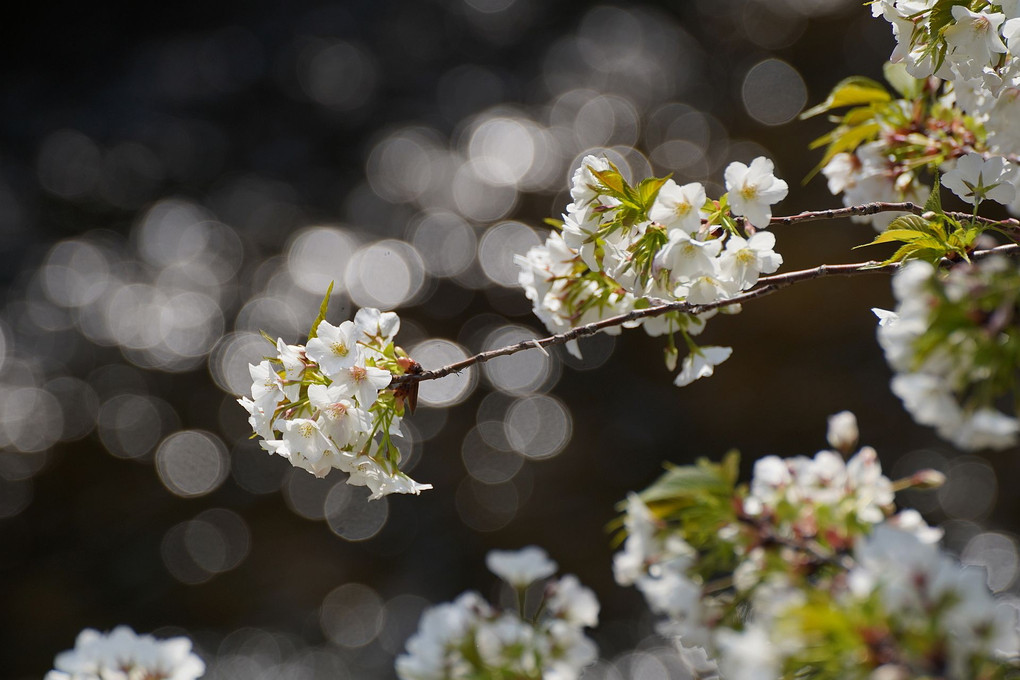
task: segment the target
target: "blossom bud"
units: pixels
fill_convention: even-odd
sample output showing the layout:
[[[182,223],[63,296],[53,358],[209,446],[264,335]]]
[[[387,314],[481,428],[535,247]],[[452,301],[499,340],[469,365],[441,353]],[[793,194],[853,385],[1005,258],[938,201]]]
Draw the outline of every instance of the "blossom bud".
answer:
[[[923,490],[930,490],[939,488],[946,482],[946,475],[939,471],[932,469],[923,469],[913,474],[910,479],[912,487]]]
[[[827,442],[835,449],[845,454],[850,454],[856,447],[859,436],[857,421],[855,415],[847,410],[828,417]]]

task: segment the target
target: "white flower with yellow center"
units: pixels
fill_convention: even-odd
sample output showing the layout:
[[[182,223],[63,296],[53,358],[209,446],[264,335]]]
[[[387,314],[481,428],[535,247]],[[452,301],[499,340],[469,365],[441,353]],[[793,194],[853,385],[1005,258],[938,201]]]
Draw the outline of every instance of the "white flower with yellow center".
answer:
[[[702,209],[706,201],[706,192],[704,186],[699,183],[692,183],[680,186],[673,180],[669,179],[661,187],[647,216],[652,220],[670,229],[680,229],[689,234],[697,232],[701,228]]]
[[[318,363],[323,373],[328,377],[332,378],[356,363],[361,353],[357,344],[358,339],[361,333],[353,322],[345,321],[338,326],[334,326],[323,320],[317,328],[317,336],[308,341],[305,354],[314,361]]]
[[[318,477],[324,476],[330,471],[336,450],[332,443],[320,429],[316,421],[302,418],[282,421],[282,440],[265,443],[269,450],[291,461],[292,465],[307,469]]]
[[[754,227],[763,228],[768,226],[772,216],[771,206],[785,198],[789,190],[786,182],[774,176],[774,163],[765,157],[756,157],[749,166],[739,162],[733,162],[726,169],[724,174],[730,208],[735,215],[744,216]]]
[[[338,449],[349,447],[358,448],[366,441],[371,428],[371,419],[366,411],[357,407],[353,402],[346,398],[350,396],[350,392],[345,386],[333,385],[328,387],[323,385],[310,385],[308,389],[309,404],[321,413],[317,420],[320,430],[331,439]]]
[[[757,232],[748,239],[733,235],[728,238],[725,251],[718,260],[721,276],[730,278],[738,284],[740,289],[745,290],[755,285],[762,273],[769,274],[775,272],[782,264],[783,260],[782,256],[774,252],[775,236],[769,232]]]

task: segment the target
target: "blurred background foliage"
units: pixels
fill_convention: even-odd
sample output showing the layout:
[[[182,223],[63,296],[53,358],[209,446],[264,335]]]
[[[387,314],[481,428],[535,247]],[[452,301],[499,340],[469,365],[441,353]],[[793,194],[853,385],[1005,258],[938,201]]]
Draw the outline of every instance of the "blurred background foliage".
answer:
[[[662,343],[637,332],[585,341],[585,360],[531,351],[422,388],[422,407],[409,421],[405,448],[417,478],[436,490],[369,503],[336,475],[320,481],[259,450],[234,399],[248,388],[247,365],[265,351],[257,331],[301,341],[330,280],[337,280],[330,320],[347,319],[360,305],[399,310],[404,324],[397,341],[428,368],[472,352],[544,334],[517,285],[512,257],[544,239],[543,218],[563,212],[571,170],[583,153],[606,152],[632,179],[654,174],[701,181],[718,197],[726,163],[768,154],[793,189],[776,214],[836,206],[821,180],[798,186],[821,156],[806,149],[827,123],[795,117],[847,74],[879,75],[893,44],[886,25],[853,0],[704,0],[600,5],[562,0],[366,0],[275,2],[22,5],[0,41],[0,280],[0,667],[8,678],[40,677],[81,628],[129,624],[139,631],[192,634],[209,665],[208,678],[393,678],[392,663],[425,606],[472,588],[493,595],[496,582],[482,567],[486,550],[538,544],[600,595],[604,612],[596,636],[606,660],[585,677],[678,678],[638,594],[612,583],[608,524],[617,501],[654,480],[664,460],[682,463],[740,448],[746,469],[762,454],[810,454],[824,445],[825,416],[851,408],[893,478],[930,465],[949,475],[943,490],[903,499],[947,527],[948,545],[970,562],[987,566],[992,589],[1012,594],[1017,573],[1017,500],[996,491],[1018,472],[1017,455],[963,456],[909,420],[892,394],[869,308],[892,306],[887,277],[816,281],[787,290],[710,324],[705,342],[733,345],[735,355],[711,379],[677,390],[661,362]],[[787,269],[862,259],[848,247],[871,240],[870,227],[841,221],[775,229]]]

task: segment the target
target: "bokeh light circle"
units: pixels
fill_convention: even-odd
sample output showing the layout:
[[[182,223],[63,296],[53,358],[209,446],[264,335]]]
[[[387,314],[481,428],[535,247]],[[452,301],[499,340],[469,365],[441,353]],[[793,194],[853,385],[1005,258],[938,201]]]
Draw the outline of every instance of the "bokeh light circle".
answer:
[[[410,304],[421,291],[425,280],[425,268],[421,257],[412,246],[402,241],[392,240],[383,240],[363,247],[354,254],[345,275],[346,285],[352,300],[359,307],[375,307],[385,310],[390,310],[402,305]]]
[[[559,364],[556,356],[537,348],[522,351],[506,356],[497,357],[482,365],[485,376],[496,389],[513,394],[526,394],[549,386],[550,378],[559,374]],[[483,341],[483,350],[487,351],[517,344],[523,341],[533,340],[538,337],[532,330],[522,326],[508,325],[494,330]]]
[[[347,583],[333,590],[325,597],[320,608],[320,625],[325,636],[334,643],[343,647],[353,649],[363,647],[374,641],[382,630],[385,622],[385,612],[382,599],[374,589],[359,583]]]
[[[752,67],[745,76],[742,87],[742,96],[746,111],[755,120],[766,125],[781,125],[794,119],[802,110],[807,100],[807,90],[803,79],[794,67],[781,60],[775,59],[766,59]]]
[[[479,247],[479,261],[486,276],[495,283],[507,287],[517,287],[519,268],[514,262],[514,254],[524,255],[530,248],[541,244],[541,239],[533,229],[521,223],[509,221],[500,223],[489,228],[482,237]]]
[[[371,538],[381,531],[389,516],[389,502],[387,496],[371,501],[367,500],[370,493],[366,487],[352,486],[345,484],[337,484],[329,491],[324,504],[324,515],[331,530],[337,535],[349,541],[363,541]]]
[[[547,395],[535,395],[516,400],[509,408],[504,422],[507,440],[514,450],[530,458],[537,459],[549,458],[558,454],[566,447],[572,434],[573,422],[570,412],[559,400]]]
[[[208,432],[197,430],[184,430],[170,435],[161,442],[155,454],[155,463],[160,478],[166,488],[178,496],[191,497],[206,495],[220,486],[229,473],[229,458],[226,447],[218,437]]]
[[[477,384],[477,370],[473,367],[469,367],[461,371],[437,380],[421,381],[418,385],[418,401],[423,405],[437,407],[448,407],[464,401],[474,390]],[[454,342],[443,339],[430,339],[416,345],[410,351],[410,356],[427,369],[434,369],[460,361],[468,357],[468,353],[464,348]]]

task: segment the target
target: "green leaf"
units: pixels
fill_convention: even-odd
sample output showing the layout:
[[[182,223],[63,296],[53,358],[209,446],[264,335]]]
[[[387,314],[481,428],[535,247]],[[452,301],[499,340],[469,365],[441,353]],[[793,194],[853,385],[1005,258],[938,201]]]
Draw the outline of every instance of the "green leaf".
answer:
[[[309,341],[317,336],[317,329],[320,323],[325,320],[330,296],[334,285],[334,281],[331,281],[328,287],[319,309],[319,314],[313,322],[308,337]]]
[[[939,32],[946,27],[955,22],[951,12],[954,6],[970,6],[971,0],[936,0],[932,8],[929,19],[929,24],[930,30],[933,35]]]
[[[888,229],[874,238],[871,242],[855,246],[854,249],[896,241],[901,242],[909,242],[919,238],[923,238],[925,234],[917,231],[906,229]]]
[[[820,104],[807,110],[801,114],[800,119],[809,118],[836,108],[891,101],[891,94],[879,83],[863,76],[853,76],[838,83],[826,99]]]
[[[903,62],[886,62],[883,68],[883,74],[885,78],[904,99],[914,100],[919,95],[922,89],[924,82],[909,75],[906,70],[906,64]]]
[[[926,211],[934,212],[940,215],[944,214],[941,203],[940,194],[940,178],[937,169],[934,173],[934,183],[930,194],[924,205],[925,212]]]
[[[638,188],[638,194],[645,212],[649,209],[654,201],[661,187],[669,178],[669,176],[661,178],[655,178],[653,177],[647,178],[641,182]]]
[[[561,219],[551,218],[548,217],[543,219],[543,222],[547,225],[556,229],[562,229],[564,223]]]
[[[625,182],[619,172],[611,170],[600,171],[590,167],[591,172],[602,184],[606,188],[617,194],[623,195],[625,192]]]
[[[881,130],[880,124],[871,122],[845,129],[841,126],[828,135],[811,143],[810,148],[817,148],[824,145],[826,138],[831,140],[822,160],[808,175],[805,181],[809,180],[828,164],[833,157],[842,152],[852,152],[860,145],[876,138]]]

